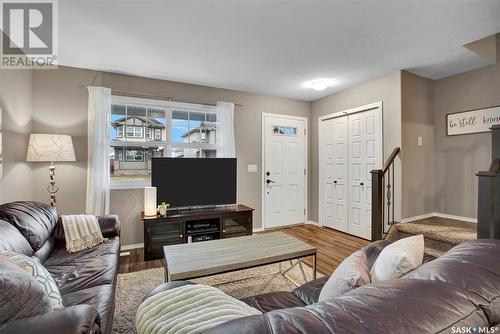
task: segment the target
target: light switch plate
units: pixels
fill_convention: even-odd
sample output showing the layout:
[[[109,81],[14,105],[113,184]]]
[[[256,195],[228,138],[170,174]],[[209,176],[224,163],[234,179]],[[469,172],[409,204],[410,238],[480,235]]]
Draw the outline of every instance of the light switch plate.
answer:
[[[418,136],[417,138],[417,142],[418,146],[422,146],[423,144],[423,138],[422,136]]]
[[[256,173],[258,170],[257,165],[248,165],[248,169],[247,169],[249,173]]]

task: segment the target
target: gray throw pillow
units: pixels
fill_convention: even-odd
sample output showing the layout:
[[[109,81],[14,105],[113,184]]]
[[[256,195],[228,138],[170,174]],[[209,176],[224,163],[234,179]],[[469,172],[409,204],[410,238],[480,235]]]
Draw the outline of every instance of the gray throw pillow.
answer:
[[[51,274],[37,261],[25,255],[13,252],[2,250],[0,250],[0,260],[7,261],[17,266],[32,276],[42,287],[50,299],[53,310],[56,310],[64,308],[62,297],[55,281]]]
[[[42,286],[28,273],[14,264],[7,261],[0,260],[0,323],[42,314],[52,311],[51,303],[48,296]]]
[[[363,248],[350,256],[341,263],[330,277],[321,290],[318,301],[322,301],[340,296],[362,285],[370,283],[370,270],[369,270],[367,257]]]

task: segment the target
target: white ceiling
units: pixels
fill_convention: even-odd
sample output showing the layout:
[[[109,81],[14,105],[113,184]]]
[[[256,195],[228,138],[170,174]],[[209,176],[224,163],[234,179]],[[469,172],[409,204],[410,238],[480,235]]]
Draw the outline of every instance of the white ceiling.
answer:
[[[70,66],[108,71],[267,94],[306,100],[313,100],[398,69],[408,69],[420,75],[432,78],[439,78],[484,65],[487,61],[461,46],[500,31],[500,1],[322,1],[181,1],[89,1],[61,0],[59,4],[60,64]],[[339,79],[339,84],[319,93],[302,87],[302,82],[322,77]]]

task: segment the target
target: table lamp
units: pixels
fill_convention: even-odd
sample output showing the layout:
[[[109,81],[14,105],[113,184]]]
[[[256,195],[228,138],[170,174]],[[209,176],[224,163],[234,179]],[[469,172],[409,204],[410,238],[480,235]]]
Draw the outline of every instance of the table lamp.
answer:
[[[28,147],[26,161],[31,162],[50,162],[49,171],[49,185],[46,190],[50,193],[51,206],[55,207],[56,201],[56,194],[59,189],[55,181],[55,170],[54,161],[63,161],[65,162],[76,161],[72,140],[71,136],[67,135],[49,134],[31,134]]]

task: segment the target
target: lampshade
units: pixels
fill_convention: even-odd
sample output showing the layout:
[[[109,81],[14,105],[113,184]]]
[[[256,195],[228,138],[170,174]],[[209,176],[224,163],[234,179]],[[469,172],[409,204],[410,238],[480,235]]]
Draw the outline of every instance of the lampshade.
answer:
[[[145,187],[144,190],[144,216],[152,217],[157,215],[157,191],[156,187]]]
[[[33,162],[47,161],[51,162],[56,161],[76,161],[72,140],[71,136],[67,135],[49,134],[31,134],[27,154],[26,161],[35,161]]]

